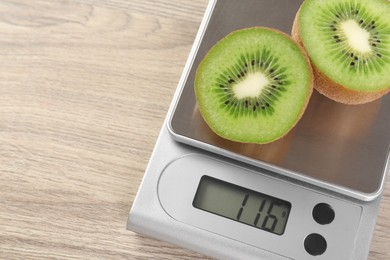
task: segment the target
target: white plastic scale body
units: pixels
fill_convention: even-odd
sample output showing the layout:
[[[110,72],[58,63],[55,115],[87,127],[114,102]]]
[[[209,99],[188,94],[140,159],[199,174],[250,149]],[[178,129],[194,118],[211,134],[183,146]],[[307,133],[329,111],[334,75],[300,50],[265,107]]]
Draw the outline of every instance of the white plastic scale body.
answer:
[[[389,162],[390,124],[390,95],[369,104],[357,106],[349,106],[336,103],[314,92],[309,106],[303,118],[289,134],[280,140],[267,145],[239,144],[224,140],[213,134],[204,123],[197,109],[193,89],[193,81],[197,65],[211,46],[228,33],[237,29],[259,25],[275,28],[290,33],[293,18],[302,1],[278,0],[239,0],[210,1],[166,119],[128,219],[128,229],[159,239],[220,259],[265,259],[269,260],[294,259],[341,259],[367,259]]]

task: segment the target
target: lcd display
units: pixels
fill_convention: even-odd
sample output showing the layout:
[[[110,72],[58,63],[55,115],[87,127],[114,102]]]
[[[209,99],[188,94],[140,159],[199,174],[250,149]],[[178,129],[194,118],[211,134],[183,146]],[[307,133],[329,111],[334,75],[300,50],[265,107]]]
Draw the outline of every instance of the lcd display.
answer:
[[[242,223],[279,235],[283,235],[286,226],[291,207],[291,203],[256,191],[250,190],[240,186],[207,176],[202,176],[193,201],[193,207]]]

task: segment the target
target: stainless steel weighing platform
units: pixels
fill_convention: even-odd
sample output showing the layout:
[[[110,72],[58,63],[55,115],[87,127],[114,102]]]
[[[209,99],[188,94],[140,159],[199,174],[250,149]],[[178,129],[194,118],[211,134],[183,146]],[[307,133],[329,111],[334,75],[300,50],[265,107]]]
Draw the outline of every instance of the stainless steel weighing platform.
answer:
[[[193,47],[168,114],[129,217],[128,228],[217,258],[228,259],[366,259],[389,165],[390,123],[390,95],[368,104],[352,106],[340,104],[330,100],[314,91],[308,107],[303,117],[290,133],[278,141],[264,145],[235,143],[218,137],[207,126],[199,113],[194,96],[193,83],[197,66],[209,49],[220,39],[234,30],[255,26],[265,26],[278,29],[289,34],[295,14],[302,1],[280,0],[269,1],[265,0],[219,0],[210,2]],[[292,206],[285,233],[281,235],[270,234],[247,225],[216,216],[195,208],[192,204],[199,183],[204,174],[233,184],[290,201]],[[335,214],[335,223],[327,225],[319,224],[313,219],[315,205],[324,203],[331,206]],[[310,234],[318,234],[326,239],[326,248],[324,252],[314,254],[305,246]]]

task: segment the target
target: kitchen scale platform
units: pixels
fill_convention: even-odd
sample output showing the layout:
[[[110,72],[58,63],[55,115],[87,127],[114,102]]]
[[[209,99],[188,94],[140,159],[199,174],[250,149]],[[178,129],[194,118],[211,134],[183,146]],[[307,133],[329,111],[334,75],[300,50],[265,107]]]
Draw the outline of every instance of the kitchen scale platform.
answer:
[[[256,26],[272,27],[290,34],[294,17],[302,1],[278,0],[269,1],[265,0],[212,0],[209,4],[182,76],[135,201],[129,214],[128,229],[182,246],[210,256],[222,259],[267,259],[271,260],[292,259],[367,259],[371,239],[389,165],[390,123],[390,94],[372,103],[355,106],[344,105],[332,101],[314,91],[308,107],[303,117],[292,131],[280,140],[264,145],[235,143],[221,138],[213,133],[202,119],[196,104],[193,87],[196,68],[209,49],[219,40],[234,30]]]

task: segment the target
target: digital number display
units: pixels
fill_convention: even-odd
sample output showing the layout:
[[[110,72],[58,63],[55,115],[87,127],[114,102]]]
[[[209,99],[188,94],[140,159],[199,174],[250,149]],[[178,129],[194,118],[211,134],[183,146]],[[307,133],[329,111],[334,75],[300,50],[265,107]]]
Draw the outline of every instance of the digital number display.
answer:
[[[193,201],[193,207],[221,216],[279,235],[283,234],[286,226],[291,207],[291,203],[274,197],[251,190],[217,179],[207,176],[203,176],[200,181],[196,194]]]

